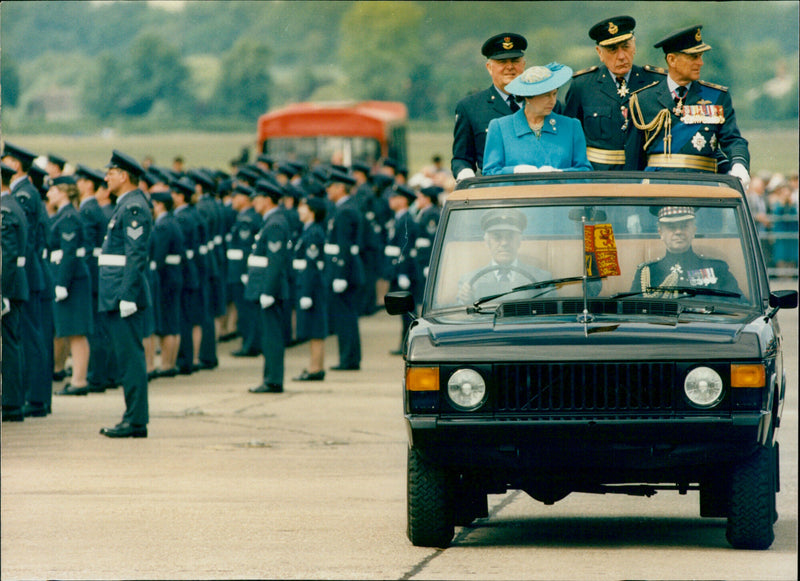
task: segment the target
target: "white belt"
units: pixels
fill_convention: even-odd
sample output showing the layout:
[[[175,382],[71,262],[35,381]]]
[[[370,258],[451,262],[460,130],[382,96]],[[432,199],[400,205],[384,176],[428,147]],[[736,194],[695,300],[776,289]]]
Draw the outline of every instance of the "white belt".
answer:
[[[214,243],[218,245],[223,243],[223,239],[221,235],[215,235],[213,239]]]
[[[244,260],[244,251],[241,249],[228,249],[226,253],[227,260]]]
[[[98,266],[126,266],[126,255],[101,254],[98,258]]]
[[[92,252],[92,253],[94,257],[98,257],[100,256],[102,252],[102,248],[100,247],[95,247]]]
[[[24,256],[18,256],[16,260],[16,266],[22,268],[24,268],[26,264],[26,257]]]
[[[194,258],[194,251],[190,249],[189,249],[187,250],[186,251],[186,258],[190,260]]]
[[[396,246],[387,245],[384,252],[386,256],[394,257],[398,257],[401,255],[401,251],[400,247]]]
[[[431,241],[427,238],[421,237],[416,240],[415,246],[418,248],[429,248],[431,245]]]
[[[301,271],[305,270],[307,266],[307,261],[304,259],[294,259],[292,263],[292,267],[296,270]]]
[[[266,268],[268,265],[268,258],[264,256],[260,256],[251,254],[247,260],[247,267]]]
[[[339,245],[335,244],[325,244],[324,247],[324,253],[330,255],[338,255],[340,251]]]
[[[165,264],[172,265],[180,265],[181,263],[181,256],[178,254],[168,254],[165,258]]]

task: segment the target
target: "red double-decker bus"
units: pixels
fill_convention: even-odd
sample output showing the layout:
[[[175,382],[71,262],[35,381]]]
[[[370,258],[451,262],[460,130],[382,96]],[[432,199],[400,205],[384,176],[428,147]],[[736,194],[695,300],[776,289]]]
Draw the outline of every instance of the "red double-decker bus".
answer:
[[[390,158],[405,166],[407,162],[406,134],[408,115],[407,108],[403,103],[383,101],[363,101],[359,102],[314,103],[308,102],[294,104],[271,111],[259,117],[257,144],[259,153],[266,153],[276,158],[306,162],[315,160],[338,163],[349,166],[353,161],[361,161],[373,165],[380,159]]]

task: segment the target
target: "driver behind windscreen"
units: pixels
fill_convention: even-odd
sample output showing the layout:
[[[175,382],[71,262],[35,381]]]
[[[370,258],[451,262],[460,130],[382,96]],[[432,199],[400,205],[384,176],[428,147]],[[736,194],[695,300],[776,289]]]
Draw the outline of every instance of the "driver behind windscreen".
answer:
[[[481,226],[491,257],[490,263],[461,277],[457,297],[461,304],[471,303],[483,297],[508,291],[513,288],[533,282],[549,280],[553,278],[549,272],[531,265],[522,263],[517,259],[523,233],[527,224],[527,219],[523,213],[515,209],[497,209],[488,211],[482,218]]]
[[[665,245],[666,252],[665,256],[657,260],[639,265],[633,280],[631,291],[641,291],[647,296],[669,296],[673,293],[654,291],[650,293],[646,292],[648,287],[702,287],[733,292],[742,294],[736,280],[723,260],[711,259],[695,253],[691,246],[697,230],[694,207],[666,206],[658,209],[658,232]]]

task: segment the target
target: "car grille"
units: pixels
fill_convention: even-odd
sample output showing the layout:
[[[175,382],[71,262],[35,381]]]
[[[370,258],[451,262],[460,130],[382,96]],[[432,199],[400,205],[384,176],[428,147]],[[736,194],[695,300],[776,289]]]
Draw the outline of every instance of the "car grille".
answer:
[[[603,414],[662,413],[674,409],[673,392],[676,372],[673,363],[564,363],[560,364],[496,364],[494,368],[494,382],[497,387],[496,411],[522,413],[599,413]]]
[[[614,300],[590,299],[587,303],[588,311],[593,314],[624,315],[636,315],[677,316],[679,308],[678,303],[674,301],[656,300]],[[557,300],[548,300],[533,301],[529,300],[517,301],[503,303],[498,313],[498,318],[524,317],[540,315],[575,314],[583,313],[584,303],[582,299]]]

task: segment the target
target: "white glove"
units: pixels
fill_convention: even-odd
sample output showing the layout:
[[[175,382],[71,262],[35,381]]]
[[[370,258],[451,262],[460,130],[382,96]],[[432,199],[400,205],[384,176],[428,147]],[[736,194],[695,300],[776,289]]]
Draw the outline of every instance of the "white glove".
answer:
[[[273,296],[265,294],[261,294],[260,297],[260,302],[262,309],[266,309],[272,306],[276,302]]]
[[[536,166],[531,165],[527,164],[519,164],[514,167],[514,174],[521,173],[533,173],[541,170]]]
[[[121,318],[125,318],[137,312],[138,308],[135,302],[121,300],[119,304],[120,314]]]
[[[345,279],[334,279],[332,282],[332,288],[336,293],[340,293],[344,292],[347,288],[348,284]]]
[[[242,274],[240,278],[241,281],[243,285],[247,285],[249,278],[250,277],[246,274]]]
[[[475,172],[470,168],[463,168],[463,169],[459,171],[456,177],[456,181],[461,181],[461,180],[466,178],[475,177]]]
[[[299,306],[302,310],[306,310],[310,309],[313,305],[313,300],[309,297],[304,297],[306,296],[299,298]]]
[[[58,302],[64,300],[68,297],[68,291],[66,287],[60,286],[55,286],[55,302]]]
[[[10,312],[10,302],[8,298],[4,297],[3,296],[2,303],[2,315],[4,315]]]
[[[547,165],[543,165],[545,166],[540,166],[538,169],[539,172],[559,172],[563,171],[563,170]]]
[[[751,181],[749,173],[743,164],[739,163],[734,163],[731,169],[728,173],[733,176],[739,178],[741,182],[745,192],[747,192]]]
[[[411,286],[411,282],[408,276],[404,274],[400,274],[398,277],[398,285],[399,285],[401,289],[405,290],[409,288]]]

